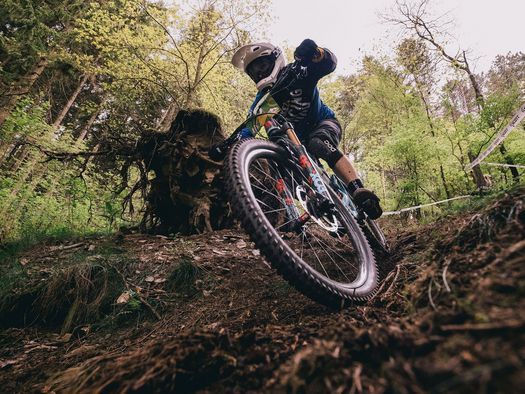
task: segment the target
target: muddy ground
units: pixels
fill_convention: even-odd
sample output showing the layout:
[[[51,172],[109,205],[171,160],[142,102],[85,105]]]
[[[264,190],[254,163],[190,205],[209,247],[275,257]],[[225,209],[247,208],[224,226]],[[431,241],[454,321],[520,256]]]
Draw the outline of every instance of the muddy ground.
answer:
[[[391,260],[382,262],[392,269],[382,284],[382,291],[371,301],[339,311],[329,310],[303,297],[274,273],[242,232],[232,230],[194,236],[172,238],[123,233],[113,237],[77,239],[59,243],[40,245],[2,264],[5,290],[0,307],[0,386],[2,392],[311,392],[359,393],[364,392],[519,392],[525,385],[525,208],[525,189],[521,188],[487,204],[484,208],[411,229],[395,220],[386,224],[393,249]]]

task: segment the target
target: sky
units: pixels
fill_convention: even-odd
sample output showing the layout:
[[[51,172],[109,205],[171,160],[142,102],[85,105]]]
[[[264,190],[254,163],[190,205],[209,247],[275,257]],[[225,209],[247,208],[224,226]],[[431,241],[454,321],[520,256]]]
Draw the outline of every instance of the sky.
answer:
[[[269,40],[278,45],[296,46],[305,38],[312,38],[321,46],[331,49],[338,57],[338,73],[345,74],[355,72],[364,54],[390,53],[400,35],[397,29],[381,20],[378,13],[384,13],[393,8],[396,0],[274,0],[269,7],[274,20],[267,30]],[[510,52],[525,51],[524,32],[525,0],[432,0],[430,9],[433,15],[438,16],[448,13],[455,22],[451,27],[448,50],[454,51],[459,47],[469,50],[471,62],[475,72],[487,71],[495,55]]]

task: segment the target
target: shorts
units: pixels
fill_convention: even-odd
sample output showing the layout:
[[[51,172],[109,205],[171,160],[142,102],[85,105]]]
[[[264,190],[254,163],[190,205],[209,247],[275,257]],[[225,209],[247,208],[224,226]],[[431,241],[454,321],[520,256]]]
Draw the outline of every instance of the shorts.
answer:
[[[342,137],[342,129],[336,118],[322,120],[317,126],[317,127],[308,134],[305,139],[307,149],[318,158],[325,160],[332,169],[335,164],[344,154],[337,148]]]

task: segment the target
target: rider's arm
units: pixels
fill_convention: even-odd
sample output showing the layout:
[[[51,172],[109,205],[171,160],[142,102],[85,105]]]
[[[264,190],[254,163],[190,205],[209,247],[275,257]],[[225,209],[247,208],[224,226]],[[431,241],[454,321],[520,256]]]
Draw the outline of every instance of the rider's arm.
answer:
[[[319,79],[329,74],[334,71],[337,65],[337,58],[332,52],[325,48],[318,48],[319,54],[320,54],[318,58],[314,58],[310,64],[307,67],[310,75],[314,76]]]
[[[304,39],[296,49],[293,57],[308,69],[307,78],[312,78],[319,79],[335,70],[337,64],[337,60],[334,54],[330,51],[328,49],[319,47],[312,39]]]

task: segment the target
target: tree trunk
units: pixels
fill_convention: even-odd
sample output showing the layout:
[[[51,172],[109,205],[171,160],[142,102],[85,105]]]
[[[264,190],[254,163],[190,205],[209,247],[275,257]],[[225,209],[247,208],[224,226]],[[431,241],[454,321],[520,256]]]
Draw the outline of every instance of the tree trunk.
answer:
[[[478,190],[482,190],[488,186],[486,180],[482,171],[479,165],[477,165],[472,168],[471,173],[475,183]],[[476,157],[474,155],[470,150],[468,153],[469,158],[471,162],[475,160]]]
[[[175,117],[176,114],[179,109],[178,105],[175,102],[171,102],[163,116],[161,118],[158,124],[158,129],[159,131],[164,132],[168,130]]]
[[[82,129],[79,135],[76,140],[76,143],[82,142],[87,136],[89,132],[91,127],[97,118],[100,113],[100,108],[93,112],[93,113],[87,122]]]
[[[452,196],[449,190],[446,180],[443,167],[441,163],[440,165],[440,175],[445,191],[447,199],[450,199]]]
[[[20,80],[18,85],[11,88],[6,94],[1,97],[2,101],[0,109],[0,127],[2,126],[9,115],[16,105],[20,97],[29,93],[31,90],[34,84],[43,73],[48,64],[47,58],[41,57],[37,62],[31,71]],[[12,151],[17,148],[17,142],[13,143],[9,141],[5,140],[0,142],[0,165],[9,157]]]
[[[426,113],[427,120],[432,137],[436,138],[435,135],[434,124],[432,118],[432,113],[429,105],[416,75],[414,75],[417,90],[424,105]],[[440,175],[441,179],[447,198],[451,198],[451,194],[448,187],[446,180],[442,163],[440,156],[438,156],[440,171]],[[437,147],[437,143],[434,138],[433,142]]]
[[[206,47],[203,41],[200,46],[197,61],[193,83],[190,84],[184,104],[184,109],[191,109],[194,103],[192,102],[194,101],[197,88],[201,81],[202,75],[202,69],[206,54]],[[208,36],[210,27],[209,24],[206,24],[203,32],[201,33],[205,36]]]
[[[28,168],[27,170],[18,181],[9,194],[8,199],[12,202],[18,193],[23,187],[28,179],[32,178],[29,188],[31,192],[32,192],[38,183],[41,177],[45,174],[47,167],[47,163],[40,163],[43,157],[42,153],[37,152],[27,163]],[[69,98],[66,104],[62,109],[53,123],[54,134],[52,138],[58,139],[60,136],[58,129],[69,111],[70,110],[87,80],[88,76],[84,75],[79,84],[73,93]],[[18,170],[30,153],[29,148],[22,153],[17,167],[15,167],[15,171]]]
[[[467,74],[474,92],[476,99],[477,104],[479,109],[483,108],[483,107],[485,103],[485,99],[475,75],[471,72],[470,66],[467,59],[465,51],[463,51],[463,55],[464,65],[462,68]]]
[[[33,85],[42,74],[48,64],[48,59],[45,57],[41,57],[34,66],[32,70],[20,80],[19,84],[10,89],[10,90],[6,95],[6,102],[1,104],[0,113],[0,125],[1,127],[17,103],[20,97],[29,93]]]
[[[84,74],[82,77],[80,82],[77,87],[68,100],[56,118],[52,125],[53,129],[55,129],[55,138],[58,138],[60,134],[59,135],[58,129],[62,123],[65,117],[68,113],[72,106],[76,100],[88,78],[88,75]]]

